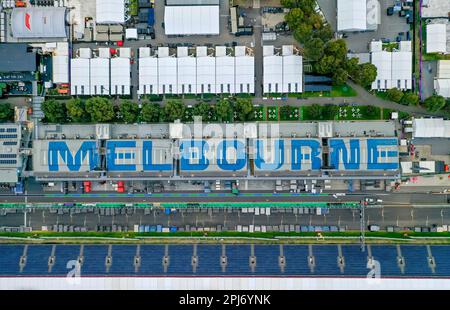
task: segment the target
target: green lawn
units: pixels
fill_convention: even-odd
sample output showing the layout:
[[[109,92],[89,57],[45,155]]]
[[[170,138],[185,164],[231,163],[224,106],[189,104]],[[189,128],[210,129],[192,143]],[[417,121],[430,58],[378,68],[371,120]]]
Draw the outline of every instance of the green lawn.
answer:
[[[276,106],[269,106],[271,107],[267,107],[267,120],[270,121],[277,121],[279,120],[278,107]]]
[[[230,231],[226,232],[185,232],[159,233],[111,232],[107,233],[93,232],[70,232],[64,233],[50,232],[12,233],[1,232],[0,237],[20,238],[24,239],[13,239],[17,243],[24,242],[28,243],[30,238],[40,239],[47,242],[53,237],[57,242],[66,243],[68,242],[73,243],[81,242],[85,243],[96,243],[103,242],[101,238],[116,238],[118,242],[140,242],[139,237],[152,237],[169,238],[188,237],[241,238],[256,238],[267,239],[267,242],[273,242],[274,239],[285,237],[308,237],[317,242],[316,237],[320,239],[330,237],[337,238],[342,237],[339,242],[359,242],[360,231],[336,232],[303,232],[299,233],[295,232],[259,232],[253,233]],[[371,242],[371,238],[382,238],[383,242],[402,242],[402,240],[415,243],[425,243],[431,241],[428,239],[412,239],[415,237],[422,237],[433,238],[433,242],[437,243],[449,243],[450,232],[440,233],[390,232],[366,232],[366,242]],[[80,241],[69,238],[98,238],[100,239],[84,239]],[[111,242],[111,239],[104,239],[104,242]],[[343,238],[354,237],[351,239],[345,239]],[[334,240],[336,243],[336,239],[329,239],[329,241]],[[302,242],[308,242],[307,238]],[[381,242],[375,240],[372,242]]]
[[[282,114],[280,110],[280,120],[283,121],[297,121],[300,119],[301,113],[300,114],[301,107],[291,107],[291,112],[287,114],[283,113]]]
[[[255,121],[265,121],[266,119],[266,115],[264,107],[260,106],[262,107],[254,107],[253,110],[253,116]]]
[[[353,97],[357,96],[357,92],[354,89],[347,85],[342,85],[344,86],[333,86],[331,92],[305,92],[300,94],[296,94],[296,97],[304,98],[317,97]]]

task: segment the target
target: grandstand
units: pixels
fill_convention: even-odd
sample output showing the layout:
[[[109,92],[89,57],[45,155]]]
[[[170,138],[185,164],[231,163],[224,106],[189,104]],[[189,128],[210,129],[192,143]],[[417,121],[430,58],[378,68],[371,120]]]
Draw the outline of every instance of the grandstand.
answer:
[[[368,245],[365,252],[361,252],[359,245],[263,245],[259,244],[221,245],[196,244],[192,245],[17,245],[5,244],[0,246],[0,277],[20,277],[29,276],[52,277],[65,277],[69,270],[73,269],[77,261],[80,262],[81,277],[99,276],[106,277],[128,276],[132,277],[167,276],[171,277],[184,276],[194,277],[211,276],[237,276],[244,277],[259,276],[284,277],[288,276],[299,277],[365,277],[377,260],[380,264],[381,278],[423,277],[445,278],[450,276],[450,267],[449,246],[441,245]]]

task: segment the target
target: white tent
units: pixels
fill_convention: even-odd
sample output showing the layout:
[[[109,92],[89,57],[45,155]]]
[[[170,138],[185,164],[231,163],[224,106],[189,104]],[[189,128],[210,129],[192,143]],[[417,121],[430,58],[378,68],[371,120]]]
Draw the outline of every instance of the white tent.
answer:
[[[216,57],[216,93],[231,93],[231,94],[235,93],[235,66],[234,57],[228,56],[224,56],[222,57]]]
[[[302,92],[303,60],[301,56],[293,55],[289,55],[287,56],[283,56],[283,80],[282,93],[298,93]]]
[[[139,58],[139,87],[138,92],[140,95],[145,94],[159,94],[158,85],[158,58],[154,57]]]
[[[381,51],[372,53],[372,64],[377,67],[377,75],[376,79],[372,84],[372,89],[389,89],[393,87],[391,83],[392,71],[392,61],[391,52]]]
[[[195,94],[197,89],[196,74],[196,61],[195,57],[186,56],[184,57],[177,57],[177,72],[178,94]]]
[[[165,32],[166,35],[219,35],[219,6],[215,5],[210,6],[165,6],[165,16],[164,14]]]
[[[94,58],[90,60],[90,81],[91,95],[110,95],[110,60],[106,58]]]
[[[283,60],[281,56],[272,55],[274,56],[268,56],[264,57],[263,79],[264,83],[264,93],[277,93],[282,91],[283,77]]]
[[[450,98],[450,79],[437,79],[434,81],[435,89],[437,94],[446,98]]]
[[[445,120],[441,118],[423,118],[419,119],[413,119],[413,138],[429,138],[433,137],[440,138],[450,138],[450,120]]]
[[[412,89],[412,52],[393,52],[392,55],[392,78],[391,76],[392,82],[391,86],[400,89],[405,90]]]
[[[111,95],[130,95],[130,59],[126,58],[111,58]]]
[[[245,55],[245,46],[240,47],[238,46],[235,53],[235,93],[254,93],[255,77],[255,61],[253,56]]]
[[[450,60],[439,60],[438,63],[438,78],[443,79],[450,79]]]
[[[362,31],[367,30],[367,0],[337,0],[337,31]]]
[[[90,60],[82,58],[71,59],[71,95],[90,95]]]
[[[376,79],[372,84],[372,89],[381,90],[387,90],[393,88],[398,88],[402,90],[408,90],[412,89],[412,60],[411,43],[403,40],[400,44],[400,50],[391,52],[378,50],[380,45],[375,42],[372,42],[371,47],[371,63],[377,67],[377,75]]]
[[[196,57],[197,64],[196,72],[197,92],[198,94],[205,93],[216,93],[216,71],[215,67],[216,59],[215,57],[207,56],[206,51],[206,47],[197,47],[197,59]]]
[[[121,24],[125,22],[125,5],[124,0],[96,0],[96,22],[100,24]]]
[[[159,94],[177,94],[177,59],[174,57],[158,57],[158,86]]]
[[[53,81],[53,83],[59,84],[60,83],[68,83],[69,81],[69,57],[67,56],[53,56],[52,59]]]
[[[427,35],[427,39],[426,52],[429,53],[447,53],[447,24],[428,24],[426,30]]]

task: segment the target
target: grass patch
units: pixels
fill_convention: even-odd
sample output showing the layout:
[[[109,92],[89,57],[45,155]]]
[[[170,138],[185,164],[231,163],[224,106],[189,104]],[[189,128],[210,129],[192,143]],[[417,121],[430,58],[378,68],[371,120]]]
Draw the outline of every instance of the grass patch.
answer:
[[[371,106],[345,106],[343,107],[339,107],[338,112],[335,119],[340,120],[381,120],[381,109],[377,107]]]
[[[321,92],[305,92],[300,94],[296,94],[296,97],[302,98],[327,97],[353,97],[357,96],[357,92],[352,88],[349,85],[345,84],[346,85],[338,86],[332,86],[332,90],[331,91]]]
[[[240,238],[262,238],[261,242],[285,242],[308,243],[322,241],[334,242],[339,243],[345,242],[352,243],[359,242],[360,231],[334,232],[315,232],[258,232],[254,233],[230,231],[222,232],[184,232],[162,233],[151,232],[147,233],[123,232],[69,232],[65,233],[55,232],[40,232],[22,233],[11,233],[1,232],[0,237],[19,238],[24,239],[3,240],[3,242],[25,243],[29,243],[40,239],[43,242],[49,242],[49,239],[54,238],[55,242],[66,243],[94,243],[111,242],[111,238],[116,238],[118,242],[124,243],[141,242],[146,242],[145,237],[153,237],[156,243],[165,243],[164,239],[170,238],[174,240],[178,238],[195,238],[210,237],[212,242],[223,242],[222,238],[228,238],[228,242],[236,242]],[[409,231],[401,231],[399,232],[366,232],[366,243],[374,242],[381,243],[393,242],[398,243],[404,241],[410,243],[412,242],[417,243],[450,243],[450,232],[436,233],[417,233]],[[187,242],[187,239],[178,239],[182,242]],[[425,239],[414,239],[416,236]],[[370,238],[384,238],[378,240]],[[294,239],[297,238],[310,238],[308,239]],[[34,240],[26,240],[30,238],[34,238]],[[80,238],[76,240],[70,238]],[[97,239],[88,239],[90,238],[99,238]]]
[[[429,54],[423,54],[423,57],[422,57],[424,61],[431,61],[446,60],[450,60],[450,54],[448,54],[444,55],[444,54],[431,53]]]
[[[357,96],[357,92],[354,89],[347,85],[342,85],[344,86],[333,86],[333,88],[331,92],[330,97],[353,97]]]
[[[298,121],[300,118],[300,110],[302,110],[298,107],[291,107],[287,110],[289,111],[284,111],[283,106],[280,110],[280,120],[283,121]]]
[[[264,108],[265,107],[260,106],[258,107],[254,107],[253,110],[253,119],[256,121],[262,121],[266,120],[266,114]]]
[[[268,107],[267,108],[267,115],[266,119],[269,121],[277,121],[279,120],[278,107],[276,106],[270,106]]]

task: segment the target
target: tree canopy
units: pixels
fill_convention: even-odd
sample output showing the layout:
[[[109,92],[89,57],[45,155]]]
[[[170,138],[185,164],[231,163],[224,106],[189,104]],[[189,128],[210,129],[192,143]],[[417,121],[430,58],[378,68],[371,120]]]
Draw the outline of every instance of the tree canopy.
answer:
[[[436,95],[434,95],[430,97],[426,99],[425,98],[424,104],[426,108],[430,111],[435,112],[439,111],[445,108],[447,104],[445,98],[442,96]]]
[[[160,121],[161,113],[162,113],[161,106],[157,103],[152,103],[148,102],[143,105],[141,112],[141,117],[143,121],[148,122],[154,123]]]
[[[77,98],[73,98],[66,102],[67,115],[69,119],[73,122],[83,122],[88,120],[90,116],[86,113],[85,109],[85,105],[83,101],[81,99]]]
[[[139,106],[135,103],[132,102],[128,100],[123,100],[125,101],[122,101],[119,108],[120,114],[120,116],[125,123],[134,123],[137,121],[139,114]]]
[[[14,113],[9,103],[0,103],[0,122],[5,122],[11,120],[12,120],[12,118]]]
[[[49,99],[42,104],[41,108],[45,116],[45,120],[50,123],[63,123],[67,120],[66,111],[66,107],[64,102],[58,101],[53,99]]]
[[[111,101],[106,98],[100,97],[91,97],[86,102],[86,111],[90,114],[92,122],[106,122],[114,120],[115,114],[114,109]]]
[[[186,108],[184,104],[179,100],[170,100],[164,105],[163,109],[166,122],[172,122],[178,119],[182,119],[183,116]]]

